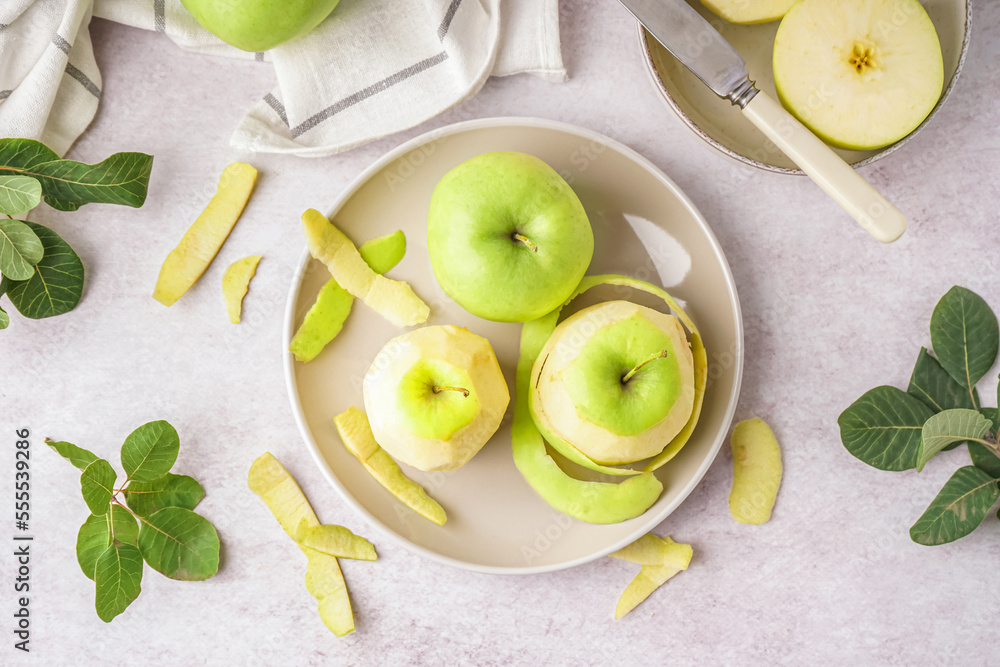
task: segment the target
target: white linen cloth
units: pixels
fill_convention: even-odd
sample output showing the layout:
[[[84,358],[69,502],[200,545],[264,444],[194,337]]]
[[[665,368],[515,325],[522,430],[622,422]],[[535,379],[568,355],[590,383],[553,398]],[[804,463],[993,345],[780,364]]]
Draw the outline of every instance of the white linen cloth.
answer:
[[[273,65],[279,84],[245,115],[230,139],[236,149],[308,156],[330,155],[416,125],[473,96],[490,76],[529,73],[557,82],[566,79],[559,43],[558,0],[342,0],[330,16],[305,37],[263,53],[247,53],[225,44],[201,27],[177,0],[1,0],[0,5],[0,136],[38,138],[62,156],[95,116],[103,83],[94,58],[89,32],[91,15],[163,33],[183,48],[205,54],[263,61]]]

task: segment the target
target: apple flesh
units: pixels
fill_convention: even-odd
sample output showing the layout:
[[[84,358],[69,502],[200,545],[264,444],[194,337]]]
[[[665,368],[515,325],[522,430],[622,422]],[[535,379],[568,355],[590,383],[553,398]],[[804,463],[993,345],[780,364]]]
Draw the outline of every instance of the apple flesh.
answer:
[[[742,24],[753,24],[774,21],[783,17],[798,0],[702,0],[703,4],[712,12],[730,22]]]
[[[509,401],[509,391],[489,341],[460,327],[446,325],[424,327],[393,338],[378,354],[363,381],[364,401],[376,441],[397,460],[424,471],[453,470],[465,465],[485,444],[498,429]]]
[[[182,4],[204,28],[232,46],[248,52],[266,51],[285,42],[301,37],[313,29],[329,15],[337,5],[340,0],[181,0]]]
[[[572,445],[592,460],[602,465],[617,465],[634,462],[655,456],[681,431],[691,415],[694,403],[694,361],[683,329],[676,317],[627,301],[613,301],[596,305],[576,313],[558,326],[535,363],[532,372],[531,397],[532,413],[539,428]]]
[[[585,210],[571,187],[557,172],[539,158],[519,152],[494,152],[479,155],[455,167],[439,182],[432,195],[428,220],[428,247],[434,274],[447,295],[469,312],[485,319],[506,322],[525,322],[540,317],[565,301],[582,279],[592,259],[594,247],[593,232]]]
[[[784,17],[775,38],[773,65],[776,90],[783,105],[813,132],[832,145],[853,150],[874,150],[896,142],[909,134],[923,122],[937,104],[943,90],[943,61],[940,43],[934,25],[918,0],[800,0]]]

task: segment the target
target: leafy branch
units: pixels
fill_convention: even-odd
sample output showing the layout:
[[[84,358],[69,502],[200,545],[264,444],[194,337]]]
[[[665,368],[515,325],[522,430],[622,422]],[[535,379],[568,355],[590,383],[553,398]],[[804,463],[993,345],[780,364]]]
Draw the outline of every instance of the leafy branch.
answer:
[[[96,583],[95,606],[99,617],[107,623],[123,612],[140,594],[144,562],[171,579],[197,581],[211,578],[218,570],[220,544],[216,530],[208,520],[193,511],[205,494],[201,485],[191,477],[169,473],[179,453],[179,438],[175,429],[166,421],[154,421],[140,426],[127,437],[121,448],[121,462],[127,478],[121,486],[116,486],[117,474],[109,462],[71,443],[45,440],[51,448],[81,471],[81,493],[91,513],[79,530],[76,549],[78,562],[85,575]]]
[[[910,530],[911,539],[923,545],[939,545],[956,540],[972,532],[984,519],[1000,496],[1000,448],[997,437],[1000,420],[997,408],[982,408],[976,385],[995,363],[1000,347],[1000,329],[995,315],[983,299],[968,289],[955,286],[935,306],[930,323],[931,340],[936,357],[921,349],[906,393],[887,385],[868,391],[843,412],[838,419],[843,444],[853,456],[876,468],[895,471],[915,469],[919,472],[938,453],[966,444],[972,464],[956,471]]]
[[[68,243],[53,231],[36,223],[14,219],[13,216],[28,213],[43,201],[58,210],[73,211],[88,203],[107,203],[138,207],[145,202],[153,157],[140,153],[117,153],[94,165],[63,159],[43,144],[34,140],[9,138],[0,140],[0,213],[7,217],[0,220],[0,296],[5,294],[21,314],[34,320],[62,314],[75,308],[82,296],[84,280],[84,265]],[[9,315],[0,307],[0,330],[9,326]]]

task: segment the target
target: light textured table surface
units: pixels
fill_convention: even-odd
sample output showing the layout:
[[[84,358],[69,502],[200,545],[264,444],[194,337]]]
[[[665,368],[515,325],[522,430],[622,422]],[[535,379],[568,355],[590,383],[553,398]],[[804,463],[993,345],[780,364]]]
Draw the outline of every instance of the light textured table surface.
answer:
[[[83,258],[89,275],[83,301],[72,314],[38,322],[12,315],[11,327],[0,335],[0,410],[8,469],[0,475],[0,498],[13,498],[12,429],[30,427],[33,437],[32,651],[28,657],[11,648],[12,558],[4,547],[0,663],[69,664],[844,664],[995,664],[1000,592],[995,570],[1000,554],[1000,522],[990,517],[976,533],[950,546],[929,549],[912,543],[906,531],[965,455],[964,450],[947,453],[922,473],[881,473],[852,458],[840,444],[836,416],[865,390],[882,383],[904,387],[920,346],[929,344],[928,320],[936,300],[955,284],[967,286],[1000,310],[1000,228],[996,203],[1000,198],[1000,5],[977,2],[976,29],[964,75],[947,106],[911,144],[863,172],[911,219],[908,234],[890,247],[874,243],[807,179],[746,171],[707,148],[670,113],[647,80],[632,21],[613,0],[564,0],[561,37],[571,80],[557,85],[522,76],[490,81],[475,99],[418,128],[328,160],[233,154],[227,140],[238,119],[273,85],[271,66],[186,54],[159,35],[95,20],[93,33],[105,91],[98,117],[69,156],[93,161],[121,149],[155,154],[148,202],[139,210],[94,205],[68,215],[42,206],[31,217],[62,234]],[[607,133],[654,161],[693,199],[717,234],[736,276],[746,327],[746,366],[737,419],[758,415],[771,423],[784,445],[785,477],[772,522],[760,527],[738,526],[727,513],[732,461],[725,447],[695,493],[656,530],[695,547],[691,566],[620,622],[612,621],[616,598],[634,574],[634,566],[607,558],[566,571],[526,577],[486,576],[429,562],[382,538],[378,564],[344,563],[359,631],[341,640],[324,629],[302,584],[304,563],[245,484],[247,466],[262,450],[274,451],[300,481],[324,520],[378,537],[324,480],[299,436],[286,395],[282,370],[281,326],[287,291],[303,248],[297,215],[308,206],[324,208],[359,171],[405,139],[457,120],[500,115],[540,115]],[[75,531],[86,514],[74,471],[43,446],[42,436],[71,440],[115,461],[121,439],[135,426],[158,417],[172,421],[183,438],[177,470],[194,474],[208,491],[199,509],[214,522],[223,540],[222,569],[208,583],[179,584],[146,570],[140,599],[108,626],[93,611],[93,585],[80,574],[74,555]],[[250,159],[262,174],[256,193],[220,256],[199,285],[170,310],[149,298],[163,257],[203,206],[222,168],[233,159]],[[255,251],[266,255],[245,304],[245,324],[227,323],[216,287],[227,262]],[[994,396],[996,368],[979,387],[984,397]]]

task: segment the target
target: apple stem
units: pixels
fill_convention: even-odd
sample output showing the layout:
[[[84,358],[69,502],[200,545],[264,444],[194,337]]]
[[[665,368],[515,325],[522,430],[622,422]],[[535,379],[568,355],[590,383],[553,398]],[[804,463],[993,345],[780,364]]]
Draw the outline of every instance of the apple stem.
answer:
[[[519,233],[515,232],[511,237],[517,242],[521,242],[529,249],[534,253],[537,253],[537,248],[528,238],[523,235]]]
[[[454,391],[461,392],[465,398],[470,395],[470,391],[467,389],[459,387],[443,386],[434,386],[432,391],[436,394],[445,391]]]
[[[663,350],[653,354],[648,358],[637,365],[627,373],[623,377],[621,381],[624,384],[630,381],[635,374],[644,366],[649,363],[658,359],[666,358],[668,355],[668,350]]]

